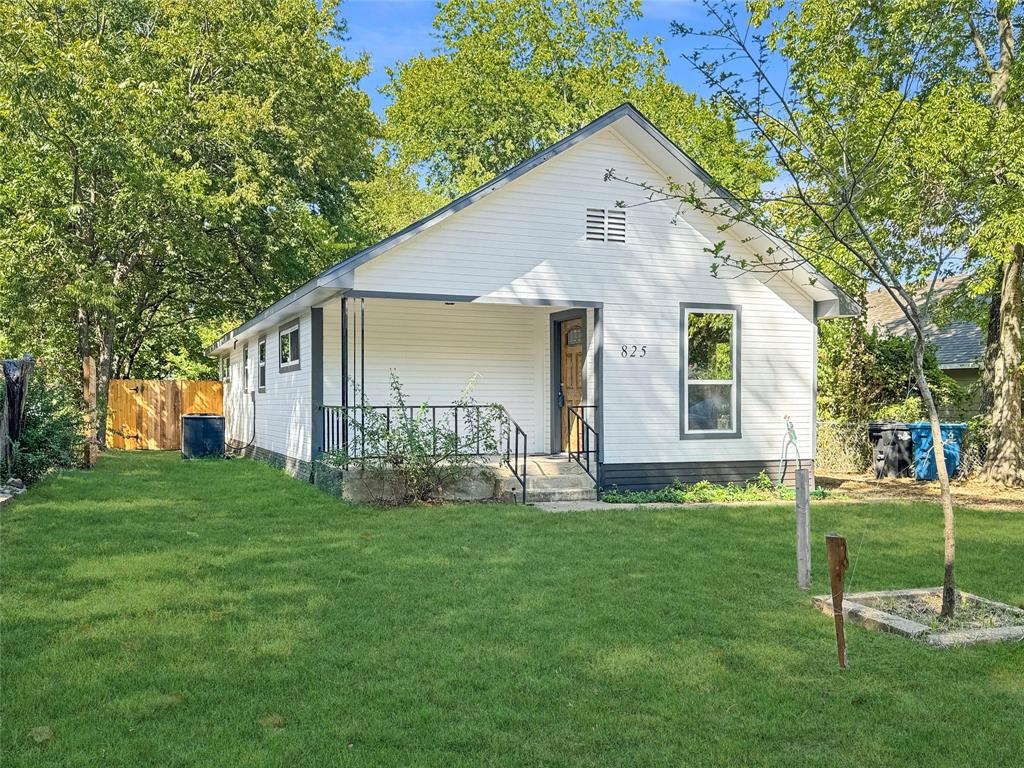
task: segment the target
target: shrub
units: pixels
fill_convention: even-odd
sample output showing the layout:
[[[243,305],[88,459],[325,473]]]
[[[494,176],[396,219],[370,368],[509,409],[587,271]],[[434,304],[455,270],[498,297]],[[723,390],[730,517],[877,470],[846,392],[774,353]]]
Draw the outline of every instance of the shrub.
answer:
[[[57,469],[77,466],[82,453],[83,439],[83,418],[75,395],[47,374],[45,367],[38,365],[29,381],[25,410],[25,423],[21,438],[13,445],[10,466],[2,468],[3,479],[17,476],[27,484],[36,482],[48,473]]]
[[[379,506],[441,500],[453,487],[483,472],[487,456],[497,456],[505,443],[509,423],[501,405],[478,405],[470,396],[475,381],[469,382],[456,402],[440,411],[437,417],[428,405],[409,406],[397,375],[392,371],[390,384],[391,396],[390,411],[368,405],[357,407],[350,423],[352,434],[349,451],[330,454],[321,459],[329,465],[359,470],[358,477],[372,503]],[[458,408],[458,429],[454,416]]]
[[[683,484],[677,480],[671,485],[661,489],[638,491],[622,491],[615,489],[605,492],[602,496],[602,500],[609,503],[638,504],[656,502],[683,503],[713,503],[795,499],[795,491],[788,487],[776,485],[766,472],[762,471],[757,478],[742,485],[731,483],[719,485],[704,480],[689,485]],[[820,499],[828,497],[829,493],[826,489],[816,488],[811,493],[811,498]]]

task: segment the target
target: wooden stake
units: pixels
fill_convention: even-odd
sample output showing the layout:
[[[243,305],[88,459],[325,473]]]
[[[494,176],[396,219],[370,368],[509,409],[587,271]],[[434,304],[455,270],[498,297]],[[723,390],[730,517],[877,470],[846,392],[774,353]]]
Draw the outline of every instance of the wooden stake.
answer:
[[[844,574],[848,567],[847,546],[845,538],[835,533],[827,533],[826,539],[827,558],[836,635],[839,664],[840,668],[844,669],[848,667],[847,660],[843,613],[842,606],[844,590]]]
[[[796,537],[798,576],[798,584],[801,589],[808,590],[811,585],[811,561],[810,538],[809,503],[809,473],[807,469],[798,469],[796,473]]]

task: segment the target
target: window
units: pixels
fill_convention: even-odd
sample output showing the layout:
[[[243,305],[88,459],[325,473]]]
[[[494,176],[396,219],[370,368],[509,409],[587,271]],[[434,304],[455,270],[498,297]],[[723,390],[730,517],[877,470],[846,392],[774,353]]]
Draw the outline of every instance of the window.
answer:
[[[681,358],[683,362],[681,398],[682,402],[681,427],[682,436],[740,437],[739,388],[740,311],[738,307],[696,304],[682,307],[681,339],[682,343]]]
[[[243,364],[243,392],[250,392],[250,381],[249,358],[249,347],[247,343],[243,348],[242,362]]]
[[[624,243],[626,239],[626,210],[616,209],[588,208],[586,212],[586,240]]]
[[[266,373],[267,351],[267,343],[265,337],[261,337],[258,342],[257,369],[257,382],[259,391],[264,392],[266,388]]]
[[[230,355],[220,358],[220,375],[222,383],[230,381]]]
[[[280,359],[279,371],[286,371],[297,370],[300,366],[300,356],[299,323],[296,321],[290,324],[281,326],[279,330],[279,340]]]

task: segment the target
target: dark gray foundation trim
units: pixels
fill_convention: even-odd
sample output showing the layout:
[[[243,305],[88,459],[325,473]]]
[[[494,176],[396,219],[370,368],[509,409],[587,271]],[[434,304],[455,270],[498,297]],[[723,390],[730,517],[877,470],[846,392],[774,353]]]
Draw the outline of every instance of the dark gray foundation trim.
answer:
[[[704,480],[717,484],[742,483],[756,479],[761,471],[765,471],[774,481],[778,477],[778,460],[747,460],[736,461],[671,462],[657,463],[606,463],[602,465],[602,489],[616,488],[624,490],[656,490],[670,485],[677,480],[685,484],[691,484]],[[798,466],[795,457],[784,464],[784,483],[792,486]],[[814,460],[802,460],[799,466],[811,470],[813,488]]]
[[[230,454],[237,457],[261,461],[282,470],[296,479],[311,482],[313,463],[282,454],[257,446],[249,446],[237,450],[229,450]]]
[[[680,440],[689,440],[742,439],[742,392],[741,381],[742,359],[742,335],[741,306],[730,304],[687,302],[680,302],[678,359],[679,377],[679,432]],[[688,433],[685,428],[686,389],[685,330],[686,314],[687,310],[706,310],[711,311],[722,310],[735,312],[735,398],[734,431],[707,433],[706,432]]]
[[[323,402],[323,307],[313,307],[311,311],[311,337],[310,364],[311,386],[311,457],[314,461],[320,453],[323,446],[323,419],[319,409]]]
[[[393,299],[404,300],[449,302],[454,303],[470,303],[531,306],[584,307],[590,308],[602,306],[602,302],[533,298],[514,298],[448,294],[411,293],[381,291],[351,291],[345,294],[349,298]]]
[[[586,357],[591,341],[591,334],[588,322],[586,308],[575,308],[549,314],[550,336],[550,355],[551,384],[550,395],[551,423],[550,445],[551,453],[561,453],[561,415],[557,400],[557,394],[561,381],[561,323],[565,321],[582,318],[584,326],[584,362],[582,383],[584,392],[587,393],[587,382]]]

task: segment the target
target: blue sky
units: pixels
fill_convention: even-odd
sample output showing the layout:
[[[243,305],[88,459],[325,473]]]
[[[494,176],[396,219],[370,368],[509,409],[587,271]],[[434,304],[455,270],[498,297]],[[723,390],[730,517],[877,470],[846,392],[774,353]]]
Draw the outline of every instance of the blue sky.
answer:
[[[344,46],[349,54],[364,52],[369,54],[373,70],[362,84],[370,95],[374,110],[380,113],[388,100],[377,91],[387,80],[385,68],[401,60],[405,60],[420,52],[429,52],[435,48],[436,42],[432,36],[432,24],[436,9],[435,0],[343,0],[341,15],[348,21],[349,39]],[[646,0],[643,4],[644,17],[628,26],[633,35],[659,36],[664,38],[663,46],[670,59],[669,77],[690,91],[704,91],[688,63],[678,60],[683,41],[671,35],[670,22],[676,20],[691,22],[703,15],[699,5],[693,0]]]

